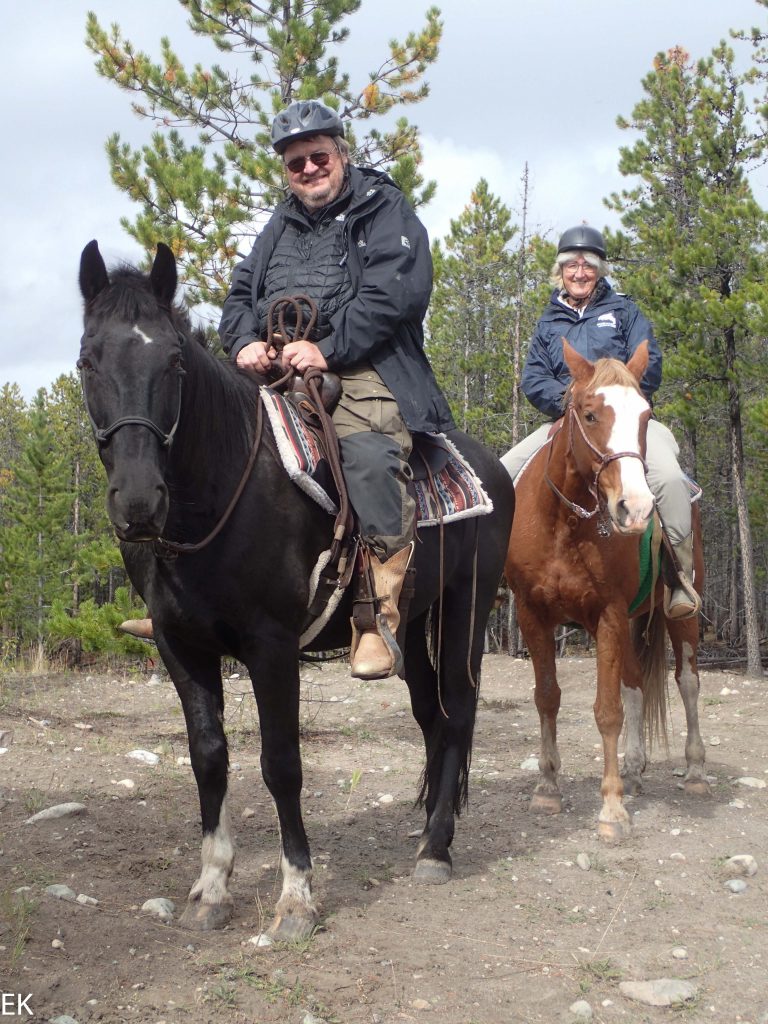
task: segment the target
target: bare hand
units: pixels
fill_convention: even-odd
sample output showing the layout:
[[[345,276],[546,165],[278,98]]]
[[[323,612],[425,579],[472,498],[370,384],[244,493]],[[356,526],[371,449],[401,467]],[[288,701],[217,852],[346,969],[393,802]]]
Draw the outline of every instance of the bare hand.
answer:
[[[235,361],[238,368],[250,374],[264,374],[268,372],[277,355],[275,348],[258,339],[246,345],[238,352]]]
[[[315,368],[323,371],[328,369],[327,363],[322,353],[314,343],[304,340],[287,343],[282,350],[282,363],[284,370],[291,366],[298,374],[304,374],[309,368]]]

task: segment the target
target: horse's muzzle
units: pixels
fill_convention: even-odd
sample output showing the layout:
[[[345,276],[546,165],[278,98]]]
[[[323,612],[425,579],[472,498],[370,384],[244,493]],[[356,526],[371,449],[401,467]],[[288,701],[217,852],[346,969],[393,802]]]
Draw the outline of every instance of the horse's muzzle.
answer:
[[[168,513],[168,492],[164,484],[153,488],[147,488],[142,495],[129,495],[118,487],[113,486],[108,489],[107,500],[108,513],[119,540],[129,542],[143,542],[155,540],[162,534]]]

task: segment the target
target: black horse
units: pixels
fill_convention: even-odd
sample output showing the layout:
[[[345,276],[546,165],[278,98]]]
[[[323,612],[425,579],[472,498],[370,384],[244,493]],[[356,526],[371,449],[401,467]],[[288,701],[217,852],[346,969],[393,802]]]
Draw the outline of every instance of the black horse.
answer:
[[[80,286],[85,302],[84,331],[79,362],[85,399],[108,478],[107,504],[129,575],[151,613],[157,645],[183,706],[202,816],[202,870],[190,892],[182,923],[202,930],[223,926],[233,914],[228,884],[235,855],[226,810],[228,755],[223,723],[222,655],[236,658],[248,667],[259,711],[262,774],[277,807],[282,841],[282,891],[269,932],[274,939],[294,939],[309,936],[318,918],[311,890],[311,858],[300,807],[302,776],[299,743],[299,638],[308,605],[310,574],[321,553],[330,547],[333,519],[293,484],[280,464],[266,419],[252,470],[224,529],[197,553],[169,554],[158,538],[192,544],[209,535],[229,505],[253,450],[260,403],[254,382],[208,352],[173,299],[178,278],[172,251],[160,244],[149,276],[127,267],[108,272],[95,240],[81,253]],[[450,437],[470,461],[495,505],[491,514],[450,524],[420,531],[416,547],[416,591],[409,610],[404,671],[414,714],[426,741],[426,762],[421,798],[426,808],[426,823],[418,849],[414,878],[439,883],[450,878],[454,818],[465,801],[485,626],[501,575],[513,516],[514,495],[508,475],[495,456],[458,431]],[[312,646],[331,650],[349,644],[349,607],[342,604]],[[439,622],[440,650],[432,650]]]

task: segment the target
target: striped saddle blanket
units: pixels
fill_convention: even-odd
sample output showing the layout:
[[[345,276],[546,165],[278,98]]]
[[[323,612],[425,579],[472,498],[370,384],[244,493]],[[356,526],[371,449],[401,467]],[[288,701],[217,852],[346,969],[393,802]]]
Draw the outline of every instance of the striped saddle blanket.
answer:
[[[493,504],[471,467],[450,440],[444,434],[414,435],[414,450],[410,461],[414,476],[409,488],[416,503],[418,526],[424,527],[487,514],[493,511]],[[267,387],[261,387],[261,394],[279,453],[286,471],[295,484],[332,515],[338,511],[336,490],[320,437],[304,422],[292,401]]]

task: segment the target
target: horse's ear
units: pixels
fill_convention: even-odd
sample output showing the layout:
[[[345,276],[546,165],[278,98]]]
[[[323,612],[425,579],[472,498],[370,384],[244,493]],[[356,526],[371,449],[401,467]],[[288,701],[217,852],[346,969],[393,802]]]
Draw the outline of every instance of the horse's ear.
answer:
[[[574,381],[585,383],[592,379],[594,372],[594,366],[591,362],[580,355],[568,342],[565,337],[562,337],[564,359]]]
[[[157,251],[150,275],[150,282],[155,296],[162,305],[170,307],[177,287],[177,278],[176,261],[170,248],[160,241],[157,246]]]
[[[637,348],[628,362],[627,367],[639,384],[642,379],[643,375],[647,367],[649,358],[648,351],[648,341],[646,338]]]
[[[96,240],[92,240],[85,247],[81,255],[79,275],[79,284],[82,296],[88,304],[103,290],[109,285],[109,279],[105,264]]]

